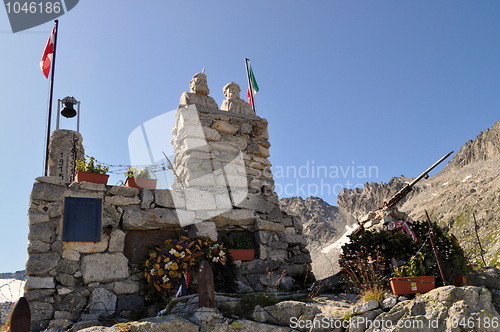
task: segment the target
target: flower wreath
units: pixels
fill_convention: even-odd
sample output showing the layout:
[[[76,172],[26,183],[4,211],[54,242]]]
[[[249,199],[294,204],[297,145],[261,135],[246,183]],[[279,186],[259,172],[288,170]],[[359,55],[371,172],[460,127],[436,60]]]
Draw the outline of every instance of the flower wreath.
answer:
[[[157,292],[163,297],[171,297],[177,292],[179,287],[184,284],[189,288],[189,282],[192,273],[196,274],[200,265],[203,260],[208,260],[211,264],[226,265],[228,255],[227,250],[223,245],[216,242],[207,237],[198,236],[194,238],[181,237],[178,239],[169,239],[151,249],[144,264],[144,273],[149,291],[153,293]]]

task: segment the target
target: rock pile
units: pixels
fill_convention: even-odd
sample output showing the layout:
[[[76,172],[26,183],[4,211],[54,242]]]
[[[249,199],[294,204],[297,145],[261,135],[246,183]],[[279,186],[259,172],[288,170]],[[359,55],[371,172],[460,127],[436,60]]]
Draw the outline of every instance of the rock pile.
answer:
[[[81,332],[160,331],[175,329],[210,332],[229,331],[342,331],[356,332],[421,331],[499,331],[500,316],[493,306],[491,293],[487,288],[472,286],[461,287],[445,286],[417,296],[411,300],[389,294],[382,303],[375,300],[353,305],[356,296],[340,295],[324,295],[307,302],[292,300],[285,300],[273,305],[264,306],[256,305],[250,320],[237,317],[233,314],[241,305],[242,299],[220,296],[216,297],[217,309],[197,308],[197,297],[193,296],[176,302],[165,316],[145,319],[138,322],[116,325],[112,327],[93,327],[81,330]]]

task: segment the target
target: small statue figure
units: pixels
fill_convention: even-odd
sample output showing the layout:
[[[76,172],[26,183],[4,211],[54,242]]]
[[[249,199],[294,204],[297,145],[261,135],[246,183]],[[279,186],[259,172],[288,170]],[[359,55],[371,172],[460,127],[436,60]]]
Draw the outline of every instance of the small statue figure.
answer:
[[[235,113],[244,114],[248,114],[255,115],[255,113],[251,105],[250,105],[242,99],[240,98],[240,94],[241,90],[238,84],[234,83],[235,82],[230,82],[224,86],[223,91],[226,98],[223,102],[221,106],[221,110]]]
[[[184,92],[181,96],[180,100],[179,107],[185,107],[188,105],[194,104],[200,106],[213,109],[218,109],[218,106],[214,99],[208,95],[210,91],[208,87],[207,76],[203,73],[198,73],[193,76],[190,82],[190,92]]]

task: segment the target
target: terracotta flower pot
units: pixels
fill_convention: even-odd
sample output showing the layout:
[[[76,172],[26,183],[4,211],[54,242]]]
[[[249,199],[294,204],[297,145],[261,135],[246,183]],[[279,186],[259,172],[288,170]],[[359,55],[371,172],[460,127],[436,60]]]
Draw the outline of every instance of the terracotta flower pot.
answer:
[[[125,186],[130,187],[140,188],[151,189],[156,189],[157,179],[137,178],[128,177],[125,182]]]
[[[419,277],[402,277],[390,278],[390,284],[392,292],[396,295],[417,294],[422,294],[427,292],[435,288],[435,276],[421,276]]]
[[[83,182],[83,181],[96,183],[103,184],[107,184],[108,179],[109,175],[105,174],[101,174],[92,172],[82,171],[76,171],[75,176],[74,178],[76,182]]]
[[[246,261],[250,261],[254,259],[255,249],[228,249],[228,250],[230,254],[233,258],[235,260]]]

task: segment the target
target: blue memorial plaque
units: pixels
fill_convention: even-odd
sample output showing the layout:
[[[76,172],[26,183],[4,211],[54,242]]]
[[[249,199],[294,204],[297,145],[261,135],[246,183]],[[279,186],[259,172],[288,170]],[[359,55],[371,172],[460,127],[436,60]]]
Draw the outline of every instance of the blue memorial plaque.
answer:
[[[82,242],[101,242],[101,230],[102,208],[102,199],[98,198],[70,197],[66,197],[64,205],[63,233],[62,238],[63,241]]]

